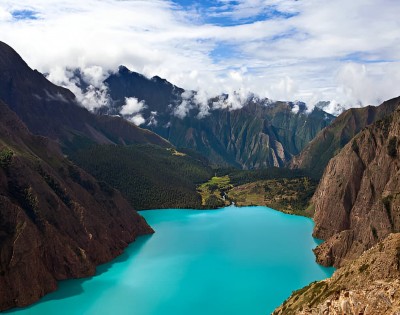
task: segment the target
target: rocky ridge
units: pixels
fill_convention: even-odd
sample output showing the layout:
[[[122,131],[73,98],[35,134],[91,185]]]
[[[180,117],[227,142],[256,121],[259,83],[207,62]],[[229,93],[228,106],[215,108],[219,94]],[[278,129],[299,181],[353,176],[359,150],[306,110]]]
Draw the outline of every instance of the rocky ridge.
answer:
[[[400,232],[400,158],[399,154],[400,124],[400,107],[394,113],[368,127],[343,148],[340,153],[329,162],[322,179],[313,197],[312,202],[315,208],[314,220],[315,220],[314,236],[326,241],[315,249],[318,263],[328,266],[332,265],[339,267],[356,258],[391,233]]]
[[[335,119],[332,124],[320,131],[313,140],[306,145],[301,153],[293,158],[290,162],[290,167],[296,169],[306,169],[315,177],[320,178],[330,159],[336,155],[347,143],[365,127],[391,114],[398,106],[400,102],[400,98],[396,98],[385,102],[378,106],[368,106],[361,108],[352,108],[344,112]]]
[[[340,315],[344,314],[351,315],[387,315],[400,314],[400,233],[392,234],[372,248],[366,251],[358,258],[351,263],[337,270],[332,277],[326,280],[312,283],[306,287],[295,292],[278,308],[274,311],[272,315],[288,314],[315,314]]]

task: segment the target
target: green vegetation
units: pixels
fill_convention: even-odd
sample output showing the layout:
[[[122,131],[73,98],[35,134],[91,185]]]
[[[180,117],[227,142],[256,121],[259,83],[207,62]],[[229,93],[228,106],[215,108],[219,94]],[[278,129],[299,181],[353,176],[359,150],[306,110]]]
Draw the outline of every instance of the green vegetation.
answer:
[[[204,161],[191,156],[189,152],[181,152],[174,149],[167,149],[152,145],[136,145],[126,146],[104,145],[95,145],[72,154],[70,158],[77,164],[93,175],[98,181],[105,183],[122,192],[136,210],[163,208],[201,208],[202,200],[196,189],[197,185],[206,181],[212,176],[212,171]]]
[[[228,192],[228,198],[240,206],[249,205],[263,205],[288,213],[309,216],[313,214],[305,210],[310,209],[309,204],[310,200],[314,193],[317,186],[317,182],[307,177],[302,177],[300,178],[288,178],[274,179],[259,181],[238,186]]]
[[[284,168],[273,167],[257,170],[240,170],[232,168],[221,168],[216,171],[217,176],[221,177],[227,175],[228,175],[230,179],[230,183],[234,186],[236,186],[261,180],[276,179],[281,179],[286,178],[288,179],[306,177],[313,177],[307,171],[298,169],[293,169]]]
[[[14,153],[11,149],[7,148],[3,148],[0,152],[0,167],[4,169],[8,168],[8,167],[11,163]]]
[[[208,208],[212,209],[224,206],[231,204],[223,198],[229,190],[234,187],[230,184],[230,177],[226,175],[221,177],[216,176],[212,177],[209,181],[203,184],[198,187],[198,191],[202,197],[202,205]]]
[[[315,191],[317,185],[316,181],[307,177],[294,177],[301,173],[283,169],[283,173],[278,173],[279,169],[269,169],[257,172],[253,171],[228,170],[229,175],[219,176],[215,176],[207,182],[199,186],[198,190],[202,197],[202,205],[207,208],[213,208],[220,207],[234,203],[239,206],[260,205],[267,206],[288,213],[309,216],[313,214],[312,207],[309,202]],[[217,174],[226,174],[228,171],[222,172],[220,169]],[[253,180],[260,178],[272,178],[264,180]],[[282,178],[279,176],[286,176],[290,178]]]
[[[216,209],[225,206],[225,201],[218,197],[214,195],[210,195],[205,201],[204,203],[204,207],[207,209]]]
[[[305,171],[274,168],[255,171],[248,171],[233,169],[219,169],[214,172],[216,176],[212,177],[213,172],[204,158],[193,153],[189,150],[184,151],[172,148],[163,148],[153,145],[136,145],[126,146],[104,145],[95,145],[76,152],[69,156],[73,161],[93,175],[99,182],[100,186],[106,188],[110,186],[121,191],[124,195],[137,210],[163,208],[203,208],[212,209],[222,207],[234,202],[238,205],[265,205],[281,211],[303,215],[311,215],[306,210],[316,187],[316,182],[305,175]],[[74,180],[90,191],[92,187],[80,179],[79,173],[71,166],[68,173]]]
[[[396,157],[397,155],[397,138],[398,137],[395,136],[391,137],[388,143],[387,149],[388,155],[392,157]]]

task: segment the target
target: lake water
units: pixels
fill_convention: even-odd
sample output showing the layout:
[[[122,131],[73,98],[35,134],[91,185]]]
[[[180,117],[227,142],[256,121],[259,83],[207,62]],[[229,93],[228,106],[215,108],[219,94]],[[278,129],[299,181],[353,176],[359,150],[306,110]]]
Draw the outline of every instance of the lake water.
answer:
[[[313,281],[327,278],[333,273],[333,268],[324,268],[316,264],[311,249],[317,245],[317,241],[311,237],[313,223],[310,219],[288,215],[263,207],[228,207],[223,209],[210,211],[188,210],[152,210],[141,213],[156,231],[154,235],[141,237],[126,250],[124,254],[112,262],[98,268],[98,275],[87,279],[62,281],[58,291],[50,294],[31,307],[6,313],[22,315],[45,315],[49,314],[66,315],[219,315],[269,314],[294,291]]]

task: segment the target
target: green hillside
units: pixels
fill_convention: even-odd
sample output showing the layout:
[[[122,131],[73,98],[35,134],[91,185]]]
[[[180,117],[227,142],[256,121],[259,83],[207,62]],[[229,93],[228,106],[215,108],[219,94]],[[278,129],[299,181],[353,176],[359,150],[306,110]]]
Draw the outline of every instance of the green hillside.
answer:
[[[105,182],[122,192],[136,210],[163,208],[201,208],[201,197],[196,191],[197,185],[208,180],[212,175],[212,171],[204,161],[197,158],[170,148],[163,148],[153,145],[136,145],[126,146],[104,145],[96,145],[84,150],[79,151],[71,155],[70,158],[100,181]]]

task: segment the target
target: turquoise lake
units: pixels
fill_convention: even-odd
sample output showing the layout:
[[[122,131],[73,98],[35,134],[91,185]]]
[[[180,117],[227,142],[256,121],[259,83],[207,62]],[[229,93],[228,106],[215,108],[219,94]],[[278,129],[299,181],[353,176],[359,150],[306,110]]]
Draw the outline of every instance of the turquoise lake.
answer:
[[[155,210],[140,212],[157,233],[141,237],[126,249],[125,253],[110,263],[98,267],[98,274],[90,278],[60,282],[59,290],[48,295],[39,302],[30,307],[5,313],[24,315],[45,315],[49,314],[66,315],[199,315],[241,315],[245,314],[264,315],[269,314],[294,291],[313,281],[329,277],[333,272],[333,268],[324,268],[316,264],[312,250],[318,243],[311,235],[313,226],[312,220],[302,217],[287,215],[265,207],[228,207],[220,210]]]

